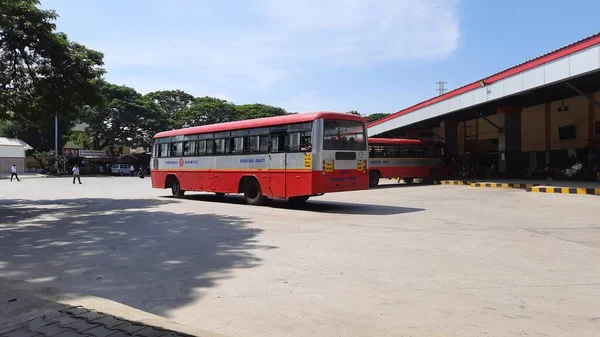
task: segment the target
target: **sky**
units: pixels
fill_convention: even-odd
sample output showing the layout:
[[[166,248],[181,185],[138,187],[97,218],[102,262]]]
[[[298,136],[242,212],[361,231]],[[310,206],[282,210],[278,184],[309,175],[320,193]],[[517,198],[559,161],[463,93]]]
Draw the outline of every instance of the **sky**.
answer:
[[[112,83],[130,86],[142,93],[180,89],[193,95],[218,97],[238,104],[261,103],[278,106],[292,112],[356,110],[363,114],[395,112],[435,96],[438,81],[443,80],[447,89],[451,90],[599,32],[597,16],[600,11],[600,0],[513,0],[495,1],[473,0],[129,0],[42,0],[42,7],[56,10],[59,16],[56,26],[73,40],[104,53],[106,79]]]

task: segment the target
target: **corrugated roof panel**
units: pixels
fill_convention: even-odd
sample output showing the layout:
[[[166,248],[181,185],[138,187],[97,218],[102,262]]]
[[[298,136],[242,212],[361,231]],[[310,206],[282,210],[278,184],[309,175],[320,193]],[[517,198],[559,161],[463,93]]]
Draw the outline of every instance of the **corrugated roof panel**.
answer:
[[[486,85],[539,66],[557,59],[577,52],[595,45],[600,44],[600,32],[542,55],[493,74],[489,76],[448,92],[399,111],[391,115],[369,123],[369,127],[374,126],[395,118],[444,100],[470,91],[480,87],[480,82],[484,81]]]

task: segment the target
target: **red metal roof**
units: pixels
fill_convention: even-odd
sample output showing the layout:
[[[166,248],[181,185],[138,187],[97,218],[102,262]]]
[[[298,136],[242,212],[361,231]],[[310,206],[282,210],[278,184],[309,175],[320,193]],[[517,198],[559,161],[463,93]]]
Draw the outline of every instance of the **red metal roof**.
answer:
[[[369,123],[367,127],[371,127],[422,108],[447,99],[451,98],[480,87],[479,81],[484,81],[488,85],[508,77],[525,71],[566,56],[577,52],[600,43],[600,33],[591,36],[555,50],[538,57],[499,72],[480,80],[456,89],[444,94],[430,99],[385,117]]]
[[[336,119],[356,121],[366,123],[363,117],[347,113],[333,112],[311,112],[309,113],[302,113],[290,115],[254,119],[207,125],[193,127],[161,132],[155,135],[154,138],[166,137],[191,134],[208,133],[234,130],[255,128],[288,124],[307,122],[319,119]]]

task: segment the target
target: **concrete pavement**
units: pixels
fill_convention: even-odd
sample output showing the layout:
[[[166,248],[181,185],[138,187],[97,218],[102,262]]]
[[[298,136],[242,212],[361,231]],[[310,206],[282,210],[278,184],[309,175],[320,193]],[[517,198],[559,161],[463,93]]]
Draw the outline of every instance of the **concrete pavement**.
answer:
[[[63,337],[103,337],[107,336],[118,337],[136,336],[145,337],[219,337],[219,335],[179,324],[165,318],[148,313],[105,299],[87,295],[79,295],[71,293],[64,293],[59,290],[24,282],[0,278],[0,337],[50,336]]]
[[[313,199],[302,209],[293,209],[278,201],[271,207],[248,207],[237,197],[217,198],[208,194],[192,195],[180,201],[167,197],[169,191],[149,189],[149,178],[87,178],[81,186],[60,179],[30,180],[18,185],[0,181],[0,276],[104,298],[188,325],[231,336],[523,336],[597,336],[600,332],[600,224],[597,198],[582,196],[537,195],[511,189],[499,191],[466,187],[386,185],[367,191],[333,194]]]

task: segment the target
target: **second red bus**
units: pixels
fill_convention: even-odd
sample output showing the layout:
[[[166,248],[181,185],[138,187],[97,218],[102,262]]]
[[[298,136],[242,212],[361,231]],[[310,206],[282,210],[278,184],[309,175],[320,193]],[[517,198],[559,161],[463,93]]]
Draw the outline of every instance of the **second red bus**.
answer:
[[[423,141],[415,139],[399,139],[377,138],[369,138],[369,183],[370,187],[378,186],[380,178],[398,178],[402,179],[407,183],[412,183],[414,179],[424,179],[432,181],[447,177],[451,175],[450,159],[445,156],[445,144],[441,142]]]

